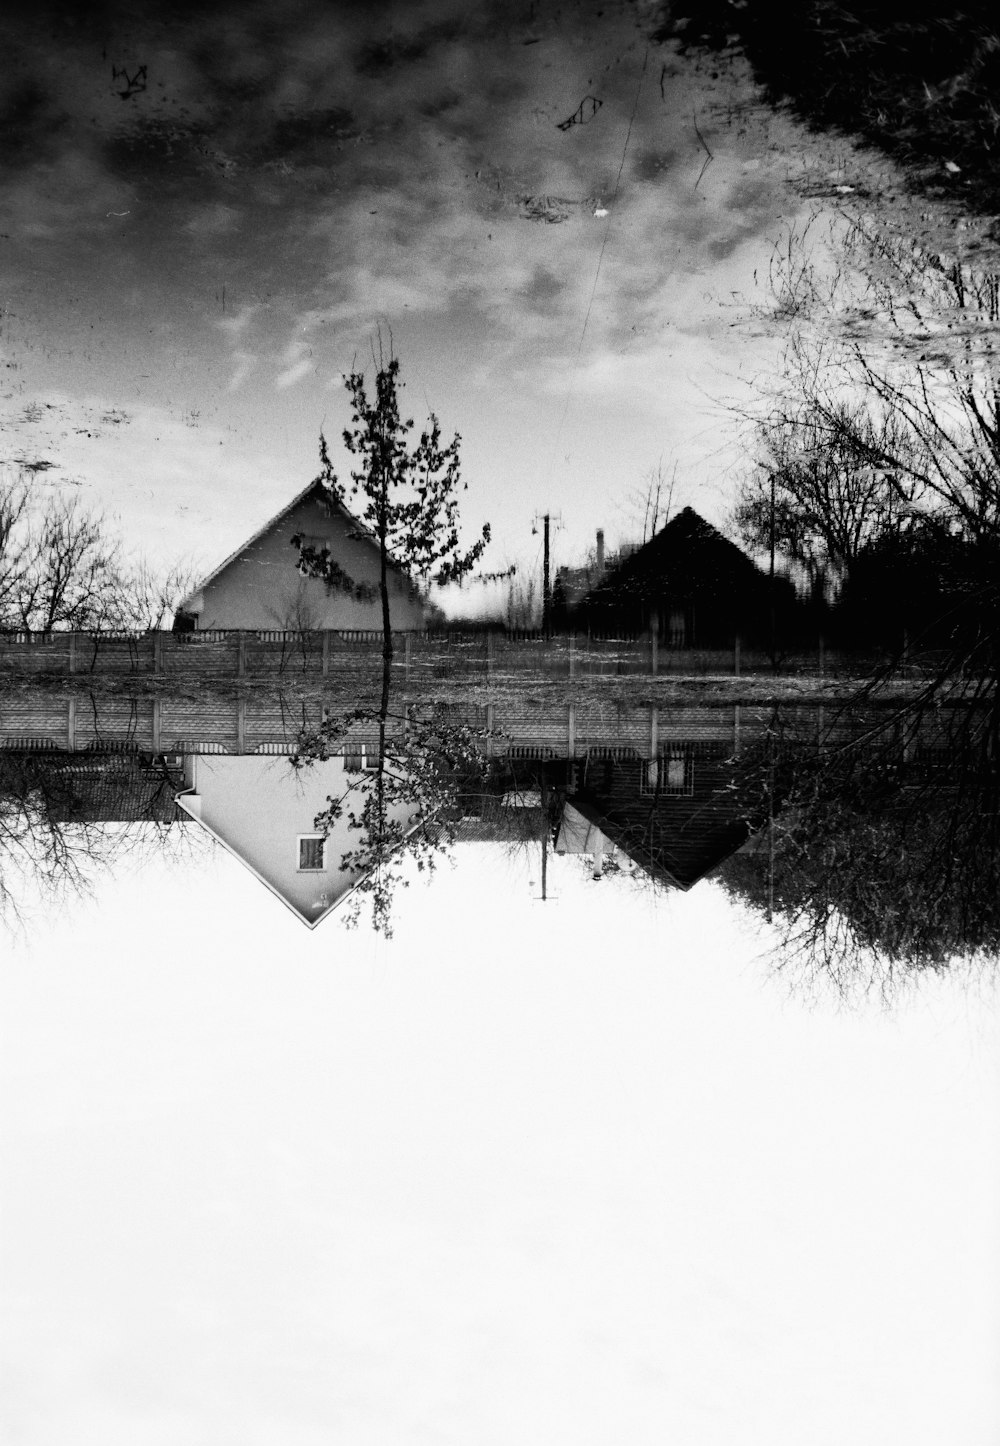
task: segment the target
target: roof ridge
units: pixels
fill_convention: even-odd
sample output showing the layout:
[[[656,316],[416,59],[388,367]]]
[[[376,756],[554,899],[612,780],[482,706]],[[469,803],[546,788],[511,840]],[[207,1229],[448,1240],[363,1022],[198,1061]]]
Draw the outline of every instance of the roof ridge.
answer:
[[[317,491],[322,493],[324,498],[332,507],[336,507],[355,528],[359,529],[362,536],[377,546],[377,541],[369,530],[323,482],[320,477],[315,477],[283,507],[235,549],[215,568],[186,593],[177,606],[177,611],[186,611],[185,606],[194,596],[205,588],[283,518]],[[399,564],[390,559],[390,565],[399,570]]]

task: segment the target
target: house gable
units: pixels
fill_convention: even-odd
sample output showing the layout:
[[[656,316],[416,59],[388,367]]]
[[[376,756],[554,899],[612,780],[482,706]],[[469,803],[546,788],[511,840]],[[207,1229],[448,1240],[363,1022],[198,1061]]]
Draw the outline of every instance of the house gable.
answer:
[[[291,539],[300,535],[316,547],[328,546],[333,557],[353,581],[377,588],[381,572],[378,545],[347,510],[335,502],[321,483],[315,481],[233,553],[179,604],[178,616],[193,617],[195,629],[307,630],[312,629],[382,629],[381,598],[362,600],[328,587],[320,580],[303,576],[298,569],[298,553]],[[391,623],[398,630],[423,628],[426,612],[414,584],[401,569],[391,566],[389,581]]]

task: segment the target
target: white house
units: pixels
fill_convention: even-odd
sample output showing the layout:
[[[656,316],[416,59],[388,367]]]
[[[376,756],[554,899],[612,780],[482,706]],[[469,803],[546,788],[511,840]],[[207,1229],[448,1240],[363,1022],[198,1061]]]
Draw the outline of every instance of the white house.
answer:
[[[378,586],[380,573],[379,546],[346,509],[333,502],[322,484],[315,480],[234,552],[179,603],[176,623],[198,629],[306,630],[311,629],[382,629],[381,599],[361,600],[298,573],[298,552],[291,539],[298,534],[312,547],[329,547],[332,556],[353,582]],[[391,624],[400,631],[424,628],[425,606],[413,581],[399,568],[391,567],[389,576]]]
[[[328,796],[341,797],[350,784],[355,784],[354,812],[360,813],[366,781],[364,771],[337,756],[300,771],[293,770],[286,756],[194,754],[185,758],[185,789],[177,795],[177,806],[226,848],[311,929],[362,882],[363,874],[339,868],[343,854],[359,845],[363,835],[349,828],[346,815],[336,822],[325,840],[314,826],[314,818],[325,809]],[[390,816],[404,821],[409,810],[401,804]]]

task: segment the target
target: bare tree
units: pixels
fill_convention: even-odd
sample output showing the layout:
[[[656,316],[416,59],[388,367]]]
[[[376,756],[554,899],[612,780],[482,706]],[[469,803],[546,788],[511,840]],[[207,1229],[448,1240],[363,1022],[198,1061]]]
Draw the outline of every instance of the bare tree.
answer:
[[[0,478],[0,631],[50,632],[55,629],[141,631],[163,626],[196,576],[190,563],[178,563],[160,571],[145,558],[130,559],[104,515],[87,510],[77,499],[52,496],[36,499],[27,480],[15,474]]]
[[[124,819],[109,818],[92,804],[93,788],[120,782],[126,791],[135,780],[136,760],[39,753],[20,753],[0,750],[0,921],[12,934],[24,934],[37,913],[63,909],[73,901],[89,897],[99,877],[128,859],[138,864],[155,855],[181,859],[200,845],[202,832],[169,822],[162,806],[156,806],[161,793],[172,799],[178,782],[164,766],[146,771],[141,780],[142,812],[128,811]]]
[[[995,686],[980,678],[953,707],[939,709],[940,689],[932,685],[916,705],[865,710],[857,698],[816,737],[813,724],[777,711],[767,735],[739,758],[735,791],[758,843],[727,860],[716,872],[724,887],[778,927],[778,965],[809,980],[825,976],[845,994],[877,986],[887,993],[903,979],[926,969],[943,970],[957,961],[995,955],[1000,945],[1000,758],[997,748],[1000,713]]]
[[[669,521],[677,472],[677,462],[673,464],[668,481],[665,473],[662,455],[656,465],[648,469],[641,482],[629,496],[630,511],[637,527],[641,525],[643,545]]]
[[[122,620],[119,625],[137,631],[151,631],[170,627],[181,600],[199,583],[202,571],[188,560],[180,560],[159,569],[143,555],[125,565],[119,577],[115,614]]]
[[[896,556],[920,561],[930,615],[912,596],[905,605],[934,643],[917,662],[920,682],[894,694],[911,660],[905,642],[886,666],[858,688],[817,742],[776,721],[766,744],[741,756],[740,797],[763,846],[723,865],[723,877],[780,927],[781,959],[852,989],[860,981],[886,989],[918,968],[947,968],[953,959],[995,956],[1000,940],[1000,363],[996,347],[998,277],[958,259],[932,255],[873,219],[848,230],[844,290],[826,292],[793,256],[781,281],[807,302],[779,384],[769,390],[754,421],[756,473],[744,483],[735,518],[744,538],[760,547],[773,543],[815,577],[849,585],[863,569],[884,571]],[[863,624],[870,634],[880,619],[869,616]]]
[[[897,413],[881,404],[875,407],[825,383],[815,368],[811,377],[798,370],[798,391],[772,400],[770,411],[755,424],[756,456],[753,471],[741,482],[731,522],[744,544],[758,552],[776,551],[803,569],[814,595],[824,595],[828,587],[837,591],[864,550],[899,527],[913,514],[917,495],[923,492],[913,474],[913,440]]]
[[[538,611],[538,581],[532,572],[511,577],[508,590],[506,609],[506,622],[509,629],[529,629],[536,626]]]

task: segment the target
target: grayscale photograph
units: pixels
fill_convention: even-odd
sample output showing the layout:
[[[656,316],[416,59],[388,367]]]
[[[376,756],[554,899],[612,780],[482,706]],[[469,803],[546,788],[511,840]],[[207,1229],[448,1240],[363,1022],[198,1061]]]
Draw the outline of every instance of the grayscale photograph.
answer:
[[[0,18],[0,1440],[17,1446],[995,1446],[1000,1439],[1000,25],[986,0],[923,9],[891,0],[180,0],[9,0]]]

